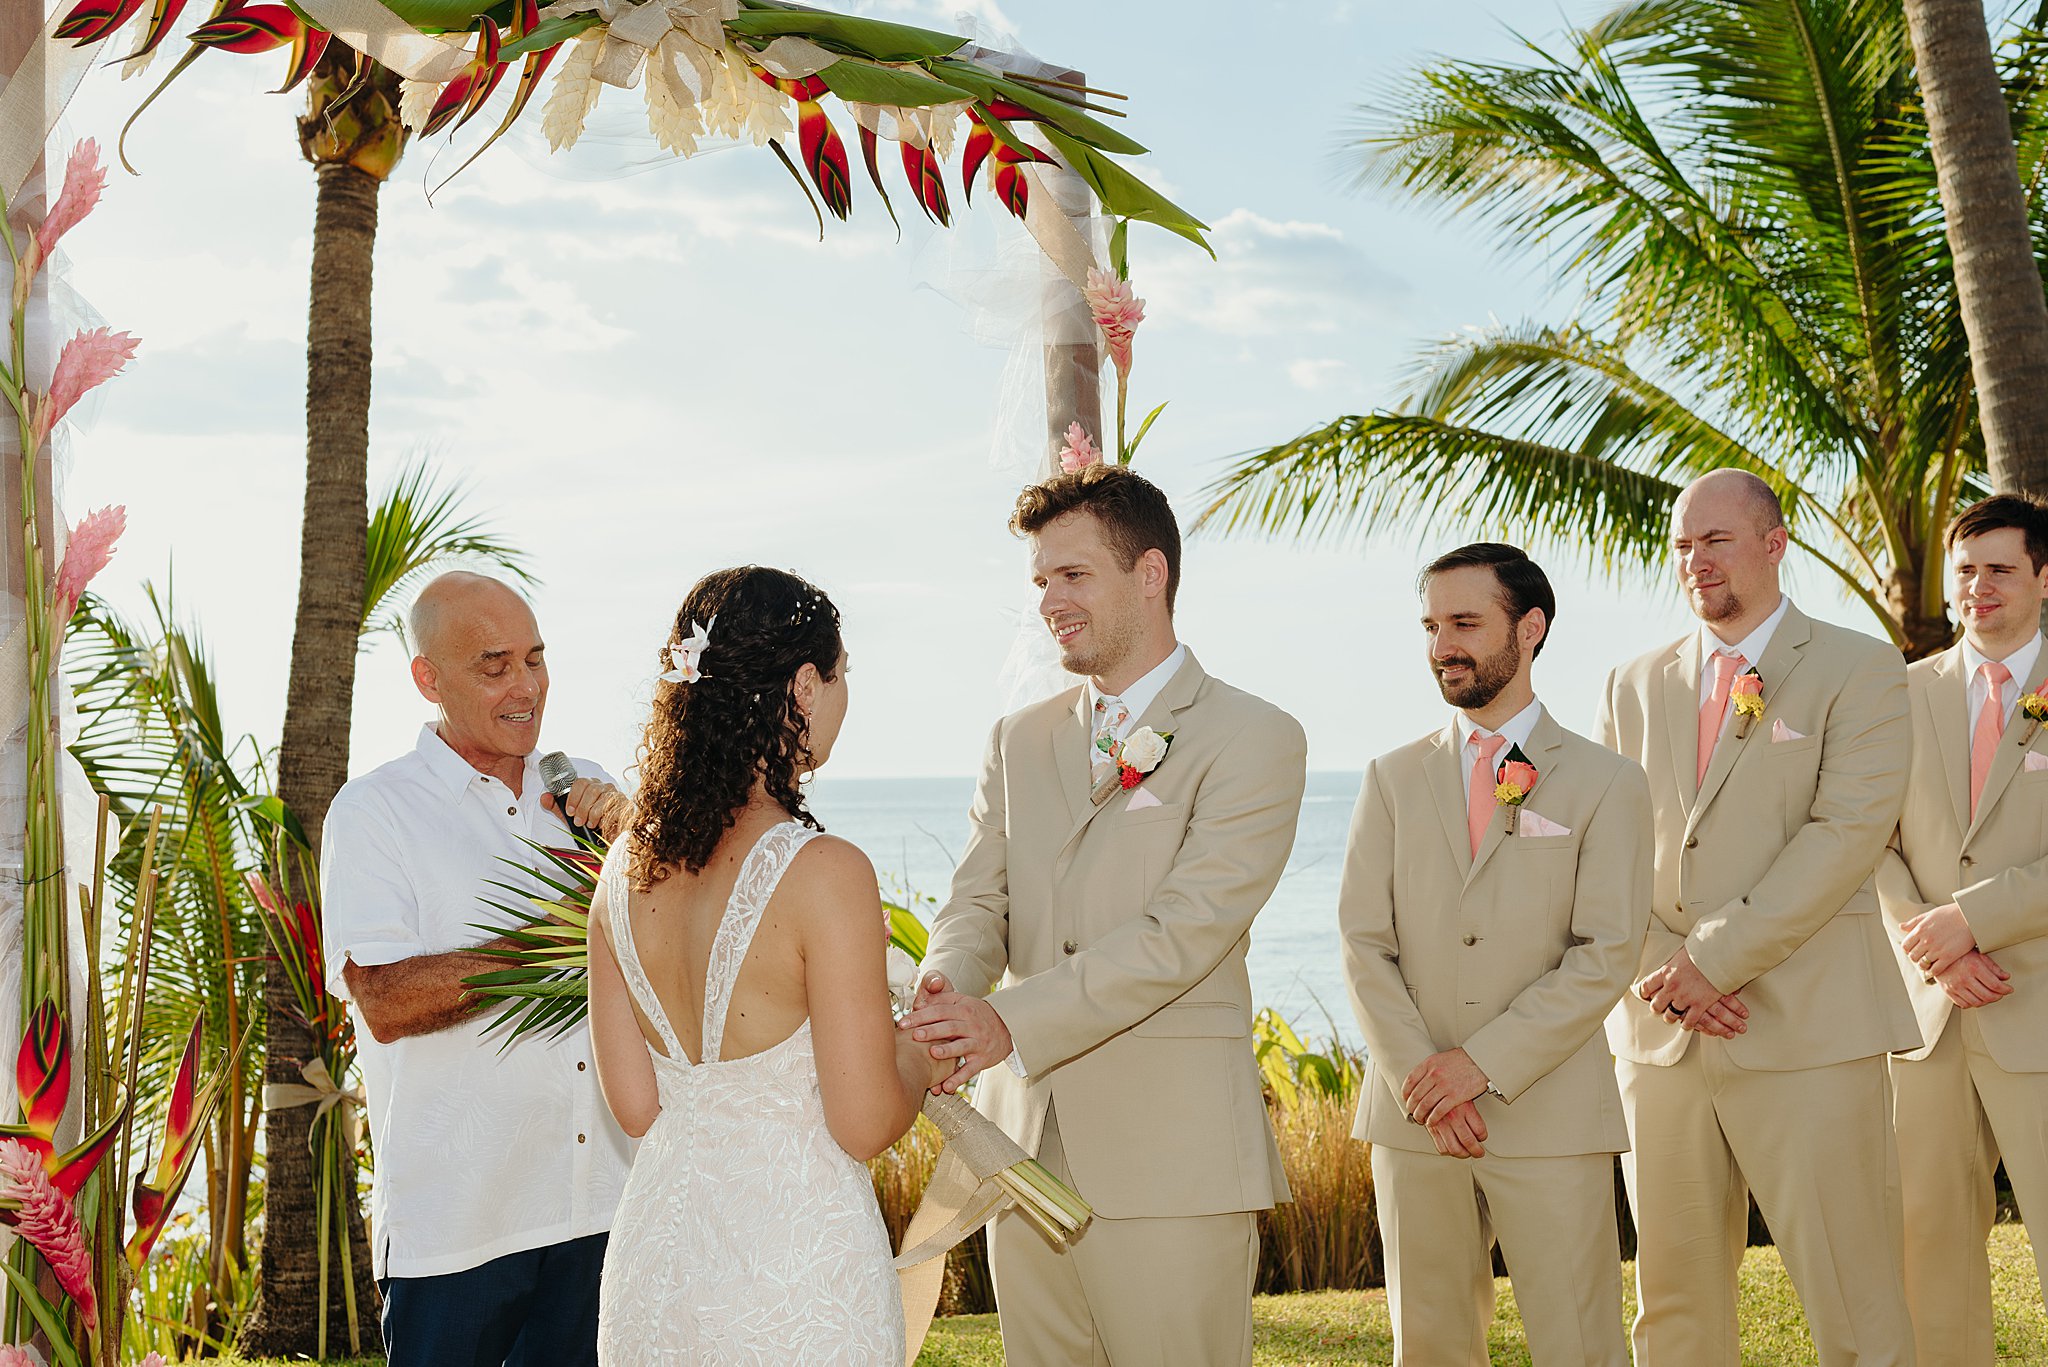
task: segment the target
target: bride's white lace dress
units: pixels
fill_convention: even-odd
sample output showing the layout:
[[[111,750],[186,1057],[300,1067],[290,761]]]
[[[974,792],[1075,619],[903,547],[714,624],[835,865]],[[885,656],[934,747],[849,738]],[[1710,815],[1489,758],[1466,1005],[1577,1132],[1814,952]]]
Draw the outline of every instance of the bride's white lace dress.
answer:
[[[840,1148],[827,1129],[808,1020],[781,1043],[745,1058],[722,1059],[719,1047],[733,987],[766,904],[795,855],[815,832],[791,821],[766,832],[748,854],[717,931],[707,969],[701,1063],[687,1059],[634,947],[623,858],[607,866],[608,930],[630,992],[660,1036],[667,1058],[650,1049],[662,1109],[641,1143],[610,1239],[601,1288],[598,1355],[602,1367],[671,1367],[675,1364],[835,1364],[900,1367],[906,1354],[903,1313],[886,1232],[865,1166]]]

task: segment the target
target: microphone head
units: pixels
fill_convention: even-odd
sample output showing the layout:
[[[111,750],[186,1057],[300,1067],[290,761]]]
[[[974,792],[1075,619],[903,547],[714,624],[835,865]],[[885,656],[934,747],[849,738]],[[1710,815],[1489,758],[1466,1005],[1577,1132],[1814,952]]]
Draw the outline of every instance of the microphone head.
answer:
[[[562,751],[552,751],[541,756],[537,763],[538,772],[549,792],[559,798],[563,798],[579,777],[571,760]]]

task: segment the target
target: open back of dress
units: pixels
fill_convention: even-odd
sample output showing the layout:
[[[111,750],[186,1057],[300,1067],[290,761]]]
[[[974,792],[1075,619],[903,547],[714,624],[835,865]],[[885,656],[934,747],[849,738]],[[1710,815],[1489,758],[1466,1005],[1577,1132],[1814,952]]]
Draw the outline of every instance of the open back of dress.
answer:
[[[765,909],[791,862],[816,832],[787,821],[765,832],[748,853],[717,928],[706,971],[701,1062],[688,1059],[639,958],[633,938],[625,860],[615,855],[604,870],[609,915],[606,928],[630,993],[659,1036],[667,1056],[649,1048],[662,1108],[641,1145],[611,1234],[600,1295],[599,1360],[603,1367],[668,1367],[672,1364],[835,1364],[898,1367],[905,1355],[901,1301],[886,1234],[866,1167],[839,1147],[827,1128],[808,1020],[779,1044],[740,1059],[723,1060],[720,1050],[735,983]]]

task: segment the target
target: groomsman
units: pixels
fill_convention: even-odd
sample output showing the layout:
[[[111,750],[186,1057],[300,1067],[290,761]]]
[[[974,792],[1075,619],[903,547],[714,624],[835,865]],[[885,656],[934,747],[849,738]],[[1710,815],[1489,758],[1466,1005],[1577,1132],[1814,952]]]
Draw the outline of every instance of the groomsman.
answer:
[[[1806,617],[1780,592],[1779,569],[1789,541],[1775,495],[1752,474],[1721,470],[1697,480],[1679,496],[1671,521],[1676,572],[1701,629],[1615,670],[1607,684],[1597,735],[1648,770],[1656,835],[1655,892],[1640,981],[1607,1021],[1633,1145],[1623,1164],[1639,1235],[1636,1367],[1734,1367],[1739,1362],[1736,1277],[1753,1191],[1803,1302],[1822,1367],[1911,1365],[1913,1337],[1904,1307],[1898,1166],[1885,1055],[1920,1043],[1878,911],[1873,875],[1903,800],[1910,740],[1903,659],[1890,644]]]
[[[2048,736],[2017,706],[2023,695],[2043,693],[2042,604],[2048,593],[2048,508],[2029,499],[1997,495],[1958,515],[1946,532],[1952,604],[1964,626],[1960,643],[1908,669],[1912,730],[1911,779],[1897,837],[1879,870],[1877,892],[1900,949],[1899,962],[1926,1044],[1892,1060],[1905,1213],[1905,1288],[1921,1367],[1988,1367],[1996,1358],[1986,1239],[1994,1217],[1993,1173],[2002,1158],[2025,1217],[2048,1211]]]
[[[1350,831],[1340,901],[1346,972],[1371,1064],[1354,1134],[1369,1143],[1398,1364],[1404,1367],[1484,1367],[1494,1298],[1489,1245],[1501,1243],[1537,1367],[1627,1367],[1613,1187],[1613,1155],[1629,1145],[1602,1021],[1631,983],[1641,950],[1651,891],[1652,839],[1648,785],[1640,766],[1560,727],[1533,694],[1530,670],[1554,619],[1554,596],[1544,573],[1516,547],[1482,542],[1439,556],[1420,576],[1428,662],[1445,700],[1458,709],[1446,729],[1381,757],[1368,768]]]
[[[947,1091],[984,1069],[975,1104],[1093,1205],[1097,1218],[1068,1248],[1053,1248],[1014,1210],[991,1225],[990,1252],[1008,1364],[1220,1366],[1252,1362],[1251,1296],[1259,1257],[1255,1212],[1289,1198],[1250,1037],[1249,930],[1287,864],[1305,783],[1305,735],[1288,713],[1209,675],[1173,632],[1181,538],[1166,495],[1126,467],[1094,465],[1022,491],[1010,527],[1029,540],[1041,615],[1076,686],[1002,719],[991,734],[963,858],[934,925],[918,1007],[903,1023],[939,1057],[960,1060]]]

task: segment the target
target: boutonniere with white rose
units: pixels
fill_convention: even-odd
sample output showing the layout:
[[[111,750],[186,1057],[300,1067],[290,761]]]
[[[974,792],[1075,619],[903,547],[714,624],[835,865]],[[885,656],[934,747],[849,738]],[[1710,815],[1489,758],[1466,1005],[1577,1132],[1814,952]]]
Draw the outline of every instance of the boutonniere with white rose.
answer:
[[[1166,756],[1175,734],[1171,732],[1160,732],[1148,726],[1134,731],[1120,742],[1109,742],[1105,736],[1102,746],[1115,767],[1096,784],[1091,794],[1092,800],[1097,807],[1118,791],[1127,791],[1138,787]]]
[[[1731,698],[1735,713],[1735,733],[1738,740],[1745,739],[1751,726],[1764,715],[1763,681],[1757,669],[1753,666],[1731,682]]]

